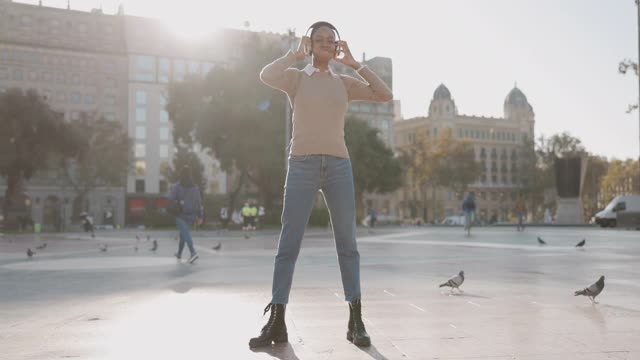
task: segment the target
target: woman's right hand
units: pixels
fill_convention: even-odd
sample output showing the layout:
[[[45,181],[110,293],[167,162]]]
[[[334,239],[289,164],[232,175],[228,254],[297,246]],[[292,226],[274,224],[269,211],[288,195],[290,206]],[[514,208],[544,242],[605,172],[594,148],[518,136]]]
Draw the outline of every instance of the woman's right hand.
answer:
[[[311,41],[310,37],[306,36],[303,36],[300,41],[298,48],[295,54],[297,60],[304,60],[308,53],[311,49]]]

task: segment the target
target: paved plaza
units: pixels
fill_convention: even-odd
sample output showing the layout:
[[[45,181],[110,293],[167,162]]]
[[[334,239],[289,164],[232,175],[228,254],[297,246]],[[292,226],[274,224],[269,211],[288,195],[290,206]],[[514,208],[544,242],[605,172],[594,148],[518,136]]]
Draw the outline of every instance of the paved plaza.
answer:
[[[348,316],[331,233],[324,229],[310,229],[303,242],[286,316],[290,342],[252,351],[247,344],[250,337],[256,336],[268,317],[261,314],[269,299],[277,231],[256,232],[248,240],[239,232],[198,232],[194,234],[200,258],[194,266],[174,259],[176,232],[97,232],[95,240],[83,234],[1,235],[0,239],[0,358],[4,360],[23,359],[435,359],[640,359],[640,231],[603,230],[585,227],[531,227],[520,233],[509,227],[474,228],[470,238],[458,227],[359,229],[364,320],[374,345],[360,350],[345,339]],[[606,287],[593,306],[587,297],[573,297],[573,292],[594,283],[600,275],[606,275]],[[467,277],[459,294],[437,286],[462,269]],[[154,254],[147,236],[158,240],[159,248]],[[29,246],[37,252],[31,260],[24,253]],[[581,250],[573,246],[584,238],[587,245]],[[537,245],[539,236],[549,245]],[[98,250],[106,243],[107,252]],[[221,243],[219,252],[212,248]]]

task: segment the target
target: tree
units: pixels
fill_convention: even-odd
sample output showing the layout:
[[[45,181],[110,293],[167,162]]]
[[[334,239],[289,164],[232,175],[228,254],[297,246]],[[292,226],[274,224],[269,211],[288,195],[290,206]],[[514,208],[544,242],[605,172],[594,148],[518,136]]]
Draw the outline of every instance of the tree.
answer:
[[[437,206],[436,189],[440,187],[450,189],[460,194],[467,189],[468,185],[476,181],[481,172],[481,166],[475,160],[475,155],[470,143],[465,140],[461,141],[454,139],[449,129],[444,129],[435,139],[431,139],[422,132],[418,132],[415,143],[403,150],[402,158],[407,170],[406,175],[413,187],[421,189],[426,205],[426,191],[429,186],[432,191],[433,220],[437,219],[436,210]]]
[[[247,34],[246,38],[237,40],[243,56],[232,66],[217,66],[202,80],[191,78],[182,83],[173,84],[170,88],[167,108],[174,126],[174,139],[188,145],[197,142],[210,151],[220,162],[220,168],[228,173],[237,174],[229,198],[229,208],[233,209],[237,197],[247,180],[255,184],[259,191],[266,208],[270,209],[275,198],[281,197],[284,178],[284,136],[285,96],[261,83],[258,76],[262,67],[282,55],[283,50],[279,43],[262,42],[256,34]]]
[[[6,222],[11,225],[16,221],[15,217],[9,213],[14,210],[22,212],[21,216],[27,216],[23,196],[23,189],[24,181],[28,180],[38,171],[46,167],[46,159],[48,154],[57,153],[65,157],[75,157],[80,147],[80,142],[75,130],[66,124],[61,113],[54,112],[35,90],[8,89],[4,94],[0,94],[0,142],[1,146],[0,175],[7,178],[7,186],[3,211],[5,215]]]
[[[198,186],[201,194],[204,195],[206,191],[206,180],[204,172],[204,167],[200,159],[192,149],[184,145],[177,145],[176,143],[177,151],[173,159],[173,165],[160,170],[162,173],[172,184],[178,181],[180,177],[180,170],[187,164],[191,169],[194,184]]]
[[[631,159],[626,160],[612,160],[609,165],[606,174],[601,181],[601,187],[602,197],[605,203],[609,202],[613,198],[618,195],[630,194],[635,193],[640,193],[639,183],[633,181],[634,179],[634,174],[637,174],[640,169],[639,162]]]
[[[127,132],[120,122],[109,121],[101,117],[97,118],[94,114],[82,113],[80,119],[69,124],[74,130],[80,141],[80,147],[77,158],[71,159],[61,157],[60,161],[64,170],[65,177],[76,193],[76,203],[84,204],[84,197],[99,186],[126,186],[126,177],[131,168],[132,148],[132,141],[128,136]],[[75,208],[77,212],[81,208]]]
[[[358,212],[362,215],[362,201],[364,193],[387,193],[398,189],[402,184],[402,165],[399,159],[395,157],[392,150],[388,148],[378,135],[378,130],[370,127],[366,122],[354,117],[348,117],[345,121],[345,140],[351,160],[353,171],[356,206]]]

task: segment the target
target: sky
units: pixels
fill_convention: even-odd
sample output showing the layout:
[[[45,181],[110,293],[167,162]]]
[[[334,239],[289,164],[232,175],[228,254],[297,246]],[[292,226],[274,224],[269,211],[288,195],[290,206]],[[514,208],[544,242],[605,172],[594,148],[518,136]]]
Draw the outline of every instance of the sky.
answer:
[[[425,116],[435,88],[442,82],[448,87],[461,114],[503,117],[503,100],[516,83],[534,108],[536,136],[567,132],[581,139],[588,151],[611,158],[637,158],[640,151],[639,112],[626,113],[627,105],[638,100],[638,78],[631,73],[624,75],[618,73],[618,64],[622,59],[638,59],[638,18],[634,0],[420,0],[398,0],[386,2],[330,0],[314,1],[284,0],[234,0],[224,4],[220,1],[190,0],[171,1],[145,0],[71,0],[71,9],[84,10],[101,7],[106,14],[114,14],[119,4],[124,3],[125,14],[158,18],[184,37],[196,37],[221,27],[242,28],[248,21],[250,30],[280,32],[293,28],[299,37],[314,21],[325,20],[334,24],[358,61],[365,52],[367,57],[384,56],[393,60],[394,98],[400,100],[403,118]],[[44,6],[66,7],[68,0],[42,0]],[[37,0],[19,0],[25,3],[37,3]]]

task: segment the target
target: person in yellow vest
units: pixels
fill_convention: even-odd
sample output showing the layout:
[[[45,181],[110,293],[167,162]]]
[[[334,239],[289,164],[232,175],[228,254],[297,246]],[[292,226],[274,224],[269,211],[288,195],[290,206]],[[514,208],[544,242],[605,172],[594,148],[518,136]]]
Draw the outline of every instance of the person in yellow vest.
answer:
[[[243,218],[243,225],[242,229],[244,230],[248,230],[250,229],[251,219],[251,207],[249,206],[249,202],[245,202],[245,203],[241,211],[241,214]]]

